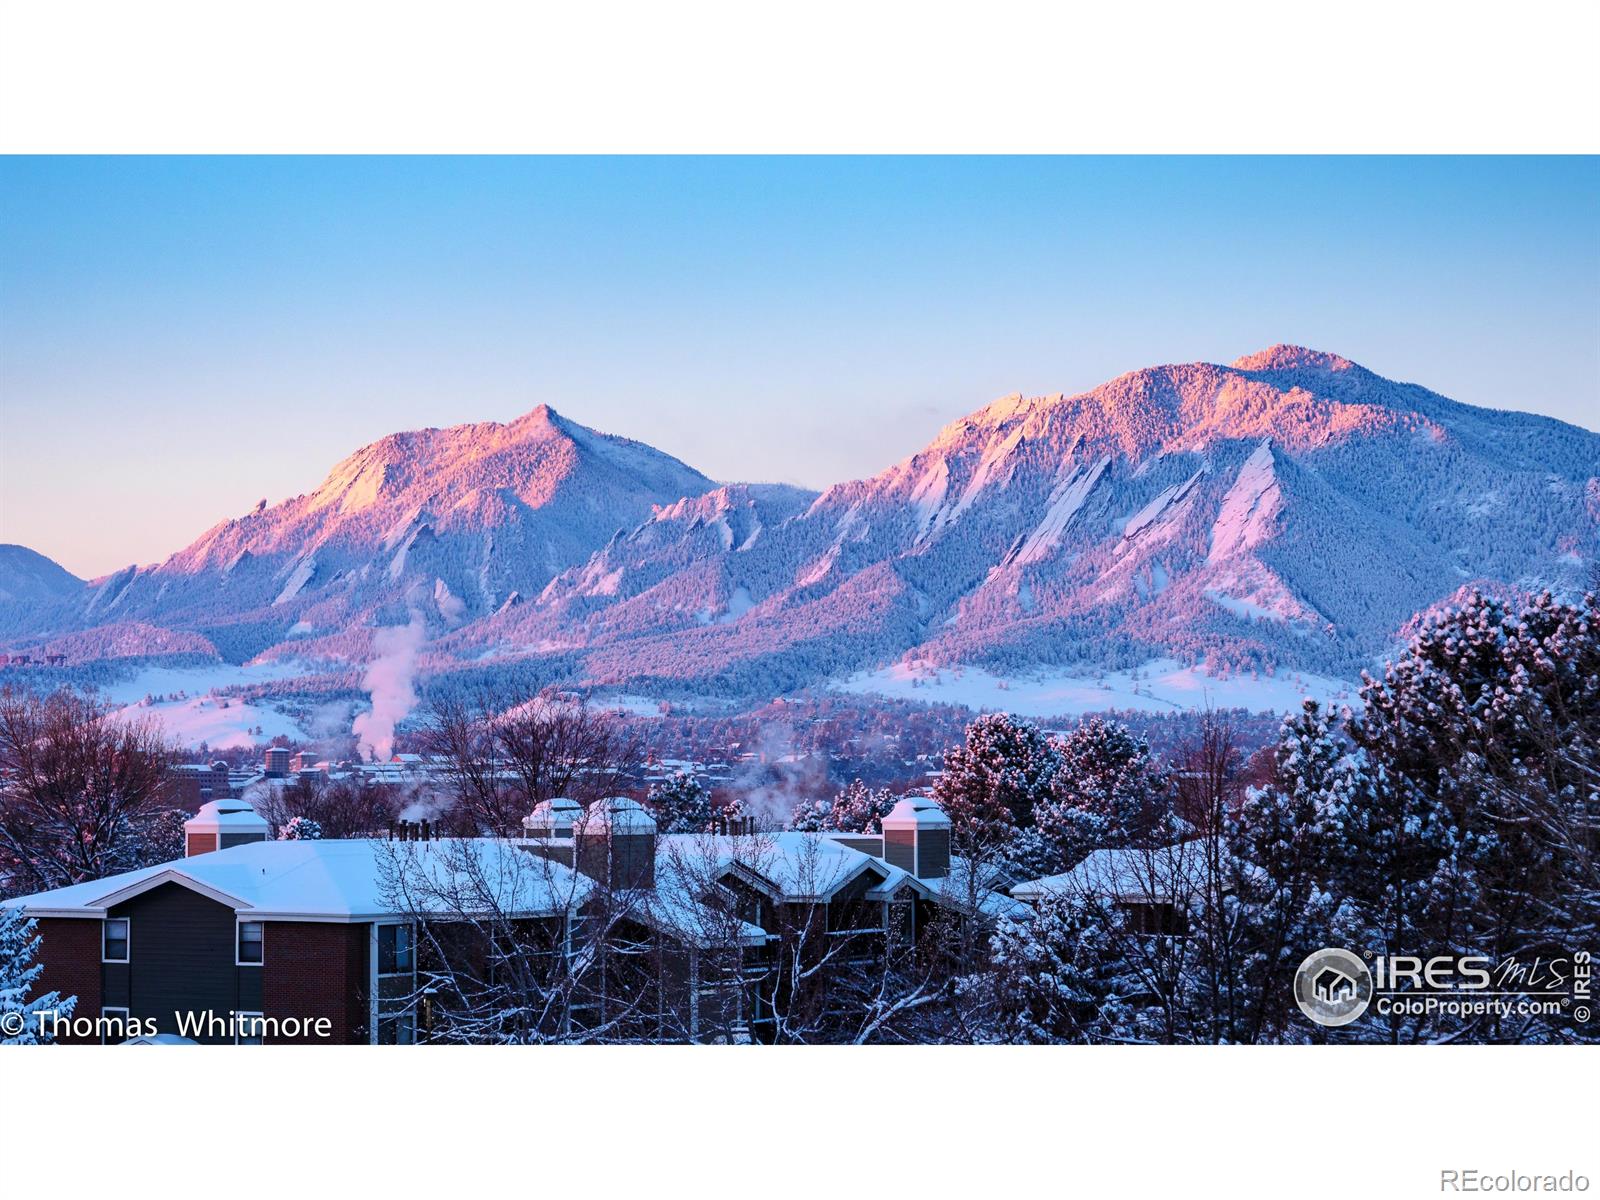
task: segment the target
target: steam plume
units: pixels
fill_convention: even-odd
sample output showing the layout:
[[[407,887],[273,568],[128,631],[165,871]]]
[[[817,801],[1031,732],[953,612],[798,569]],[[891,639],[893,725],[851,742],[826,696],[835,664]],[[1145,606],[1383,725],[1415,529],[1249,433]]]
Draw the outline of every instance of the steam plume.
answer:
[[[371,697],[371,709],[355,717],[352,727],[362,751],[368,751],[381,762],[392,756],[395,727],[414,707],[418,699],[413,684],[417,656],[425,636],[425,626],[420,616],[414,613],[409,624],[381,629],[373,637],[374,658],[368,664],[362,685]]]

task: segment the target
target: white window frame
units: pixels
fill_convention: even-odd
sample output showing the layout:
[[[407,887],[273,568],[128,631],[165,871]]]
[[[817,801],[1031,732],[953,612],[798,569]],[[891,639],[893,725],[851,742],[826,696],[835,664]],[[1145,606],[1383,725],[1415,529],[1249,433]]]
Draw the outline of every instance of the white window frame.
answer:
[[[102,921],[102,936],[101,963],[131,963],[131,919],[126,917],[104,917]],[[106,949],[108,925],[113,921],[118,921],[124,924],[125,928],[124,945],[124,957],[116,959],[108,958]]]
[[[235,1028],[235,1045],[248,1045],[259,1044],[255,1042],[248,1042],[241,1040],[243,1026],[243,1022],[248,1019],[264,1019],[264,1012],[257,1012],[236,1011],[235,1015],[239,1022]],[[262,1031],[260,1044],[264,1045],[264,1030]]]
[[[127,1034],[131,1023],[131,1015],[128,1006],[102,1006],[100,1010],[100,1017],[103,1022],[114,1014],[121,1014],[124,1037],[123,1041],[128,1040]],[[107,1041],[106,1030],[102,1024],[101,1035],[101,1045],[112,1044]]]
[[[417,937],[416,922],[407,920],[374,921],[370,926],[368,974],[369,989],[368,1004],[368,1044],[379,1045],[379,1026],[382,1021],[390,1019],[400,1014],[383,1012],[379,996],[381,979],[411,978],[414,988],[417,975]],[[380,928],[404,926],[409,930],[412,960],[411,968],[407,971],[380,975]],[[416,1031],[416,1014],[412,1010],[411,1015],[414,1044]]]
[[[236,922],[235,951],[235,966],[260,967],[264,965],[265,957],[265,923],[257,920],[247,921],[242,919]],[[242,960],[240,956],[240,949],[242,942],[242,927],[248,924],[260,927],[262,936],[260,941],[261,953],[260,961],[251,962]]]

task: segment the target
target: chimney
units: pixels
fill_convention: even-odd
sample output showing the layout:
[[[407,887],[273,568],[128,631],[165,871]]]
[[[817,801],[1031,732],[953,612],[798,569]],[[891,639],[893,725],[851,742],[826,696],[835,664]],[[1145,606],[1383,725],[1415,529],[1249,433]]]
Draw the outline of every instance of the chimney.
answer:
[[[572,837],[576,826],[583,817],[585,811],[577,802],[565,797],[556,797],[539,803],[522,822],[525,837],[543,839]]]
[[[949,876],[951,821],[932,798],[907,796],[898,801],[889,814],[882,818],[884,857],[891,863],[922,879],[935,879]]]
[[[608,797],[593,803],[579,820],[573,832],[578,870],[616,890],[654,888],[657,823],[638,802],[626,797]]]
[[[256,813],[249,802],[241,799],[224,798],[210,801],[202,805],[196,815],[184,823],[186,857],[229,848],[241,844],[267,841],[269,828],[267,821]]]

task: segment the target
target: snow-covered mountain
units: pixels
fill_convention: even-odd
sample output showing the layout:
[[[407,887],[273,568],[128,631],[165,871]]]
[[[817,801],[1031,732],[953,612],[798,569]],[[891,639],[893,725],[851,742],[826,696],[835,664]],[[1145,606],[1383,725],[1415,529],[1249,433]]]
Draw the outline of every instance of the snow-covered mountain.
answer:
[[[13,544],[0,544],[0,605],[17,606],[51,606],[78,596],[84,588],[84,582],[51,559],[26,547]]]
[[[712,481],[668,455],[639,443],[595,432],[542,406],[509,424],[485,423],[393,434],[340,461],[316,491],[219,523],[186,548],[154,567],[130,567],[92,583],[78,613],[81,624],[145,621],[204,633],[228,656],[247,656],[286,640],[337,638],[353,625],[400,620],[420,611],[435,632],[457,627],[538,592],[559,571],[584,561],[621,527],[633,527],[657,507],[714,487]]]
[[[737,692],[782,689],[901,662],[976,665],[1004,675],[1055,665],[1091,673],[1170,658],[1220,671],[1294,667],[1349,676],[1380,653],[1410,615],[1475,580],[1576,588],[1595,553],[1600,503],[1600,436],[1547,418],[1466,407],[1415,385],[1392,383],[1338,356],[1280,345],[1225,366],[1204,363],[1141,369],[1079,396],[1007,397],[947,427],[926,448],[873,478],[836,485],[785,521],[780,507],[760,518],[757,538],[712,524],[738,497],[723,492],[670,519],[659,518],[552,581],[536,606],[486,622],[473,636],[505,648],[544,644],[579,649],[586,678],[629,687],[684,685]]]
[[[719,485],[650,448],[590,431],[542,408],[516,422],[397,434],[346,458],[316,492],[220,525],[163,564],[93,582],[76,603],[75,628],[132,620],[205,635],[229,658],[277,645],[304,655],[355,651],[343,631],[425,613],[433,656],[474,663],[538,658],[572,680],[647,691],[766,695],[865,673],[964,664],[998,677],[1040,670],[1127,671],[1159,659],[1220,671],[1298,669],[1348,677],[1385,650],[1408,618],[1474,582],[1578,589],[1596,555],[1600,516],[1600,435],[1540,416],[1467,407],[1416,385],[1395,383],[1335,355],[1280,345],[1225,366],[1201,363],[1140,369],[1078,396],[1007,397],[947,427],[924,449],[877,475],[813,494],[777,485]]]

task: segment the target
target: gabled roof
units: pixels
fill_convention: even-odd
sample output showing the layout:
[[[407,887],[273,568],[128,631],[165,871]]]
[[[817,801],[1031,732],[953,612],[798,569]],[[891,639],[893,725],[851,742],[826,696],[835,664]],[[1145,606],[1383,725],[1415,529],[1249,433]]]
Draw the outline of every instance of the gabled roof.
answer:
[[[974,908],[982,915],[991,918],[1005,917],[1019,921],[1032,920],[1035,914],[1032,908],[996,889],[999,871],[991,866],[974,867],[967,859],[952,856],[949,874],[941,878],[923,881],[936,889],[938,901],[945,906],[970,914]]]
[[[1147,849],[1105,849],[1094,851],[1070,871],[1016,885],[1011,890],[1012,896],[1024,900],[1035,900],[1044,895],[1098,896],[1127,901],[1170,902],[1190,895],[1204,875],[1203,848],[1198,841]]]
[[[863,873],[870,873],[877,882],[896,869],[881,859],[817,834],[786,831],[737,836],[684,834],[661,837],[658,841],[658,855],[688,863],[705,864],[705,872],[720,877],[731,874],[772,898],[791,903],[823,903]]]
[[[468,896],[485,896],[499,912],[533,916],[561,913],[588,897],[594,884],[565,865],[539,858],[497,839],[451,839],[427,842],[392,842],[373,839],[284,840],[250,843],[4,902],[4,907],[21,908],[31,916],[100,917],[107,908],[167,882],[186,887],[259,920],[361,921],[397,915],[399,911],[450,912]],[[389,893],[395,880],[406,880],[411,898],[400,908]]]
[[[722,947],[731,944],[758,946],[768,941],[770,934],[761,927],[738,918],[727,908],[714,907],[693,896],[680,882],[658,877],[657,888],[639,893],[633,900],[627,915],[635,917],[651,928],[663,933],[684,944],[699,948]]]

